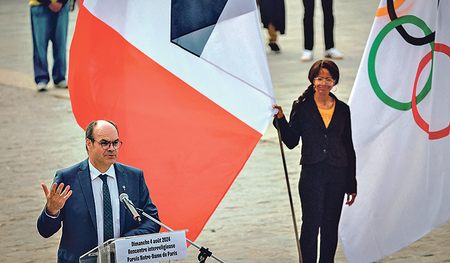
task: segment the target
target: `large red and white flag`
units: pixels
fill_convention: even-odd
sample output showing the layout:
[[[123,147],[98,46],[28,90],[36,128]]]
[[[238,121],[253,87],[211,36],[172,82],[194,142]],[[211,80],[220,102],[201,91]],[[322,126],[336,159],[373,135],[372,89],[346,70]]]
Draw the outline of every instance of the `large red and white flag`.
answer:
[[[84,128],[91,121],[97,119],[111,119],[118,124],[123,145],[119,157],[120,162],[143,169],[152,199],[157,206],[163,223],[175,230],[188,229],[187,238],[195,240],[240,171],[269,124],[274,114],[272,107],[275,102],[255,0],[85,0],[80,7],[70,53],[69,76],[69,89],[73,112],[79,125]]]
[[[408,245],[424,236],[432,230],[446,223],[450,218],[450,54],[450,1],[428,0],[382,0],[379,7],[350,98],[353,134],[357,160],[358,198],[353,206],[344,208],[340,226],[340,241],[349,262],[374,262]]]

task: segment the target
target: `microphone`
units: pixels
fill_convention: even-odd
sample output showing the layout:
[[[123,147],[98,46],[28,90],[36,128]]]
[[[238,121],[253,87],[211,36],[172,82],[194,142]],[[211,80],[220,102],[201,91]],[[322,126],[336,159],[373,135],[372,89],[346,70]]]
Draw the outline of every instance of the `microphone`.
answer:
[[[138,212],[136,210],[134,205],[126,193],[122,193],[119,197],[119,199],[124,205],[126,209],[130,212],[133,217],[134,220],[141,224],[142,221],[140,216]]]

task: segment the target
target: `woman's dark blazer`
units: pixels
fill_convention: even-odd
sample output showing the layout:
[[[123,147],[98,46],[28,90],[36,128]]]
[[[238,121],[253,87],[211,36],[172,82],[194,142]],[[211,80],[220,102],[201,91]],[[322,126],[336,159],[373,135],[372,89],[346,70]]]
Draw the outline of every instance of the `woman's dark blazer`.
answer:
[[[284,116],[278,120],[282,140],[289,149],[292,149],[299,144],[300,136],[302,139],[302,144],[300,165],[305,165],[318,163],[324,161],[333,166],[340,167],[347,167],[348,172],[347,181],[346,193],[356,193],[357,184],[356,181],[356,159],[352,139],[351,131],[350,110],[347,104],[339,100],[331,92],[330,95],[335,101],[335,109],[329,126],[326,128],[315,102],[313,95],[308,96],[302,101],[297,100],[293,102],[289,124]],[[277,126],[275,120],[273,125]]]

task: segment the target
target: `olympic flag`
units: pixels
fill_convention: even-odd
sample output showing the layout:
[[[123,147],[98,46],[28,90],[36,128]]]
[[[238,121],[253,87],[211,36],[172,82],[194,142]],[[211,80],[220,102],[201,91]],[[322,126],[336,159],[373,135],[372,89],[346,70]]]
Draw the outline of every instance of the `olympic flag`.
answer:
[[[349,101],[351,107],[353,135],[357,159],[358,198],[352,207],[345,207],[342,215],[339,234],[341,243],[349,262],[374,262],[408,245],[424,236],[432,230],[448,222],[450,217],[450,81],[450,1],[428,0],[382,0],[379,7]]]
[[[73,112],[79,125],[84,128],[90,121],[98,119],[110,119],[118,124],[123,145],[120,150],[119,161],[142,169],[153,201],[157,205],[162,223],[176,230],[188,229],[187,238],[195,240],[240,171],[272,119],[274,113],[272,107],[275,102],[256,4],[254,0],[91,0],[85,0],[80,7],[70,53],[69,76],[69,89]]]

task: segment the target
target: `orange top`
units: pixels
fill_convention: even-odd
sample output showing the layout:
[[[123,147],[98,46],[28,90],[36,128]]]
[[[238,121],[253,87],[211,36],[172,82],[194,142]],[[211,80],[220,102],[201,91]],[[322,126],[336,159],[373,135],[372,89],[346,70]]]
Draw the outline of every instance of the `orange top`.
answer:
[[[331,121],[333,113],[334,113],[335,105],[334,103],[332,109],[326,110],[318,108],[320,114],[323,120],[326,127],[327,129]]]

